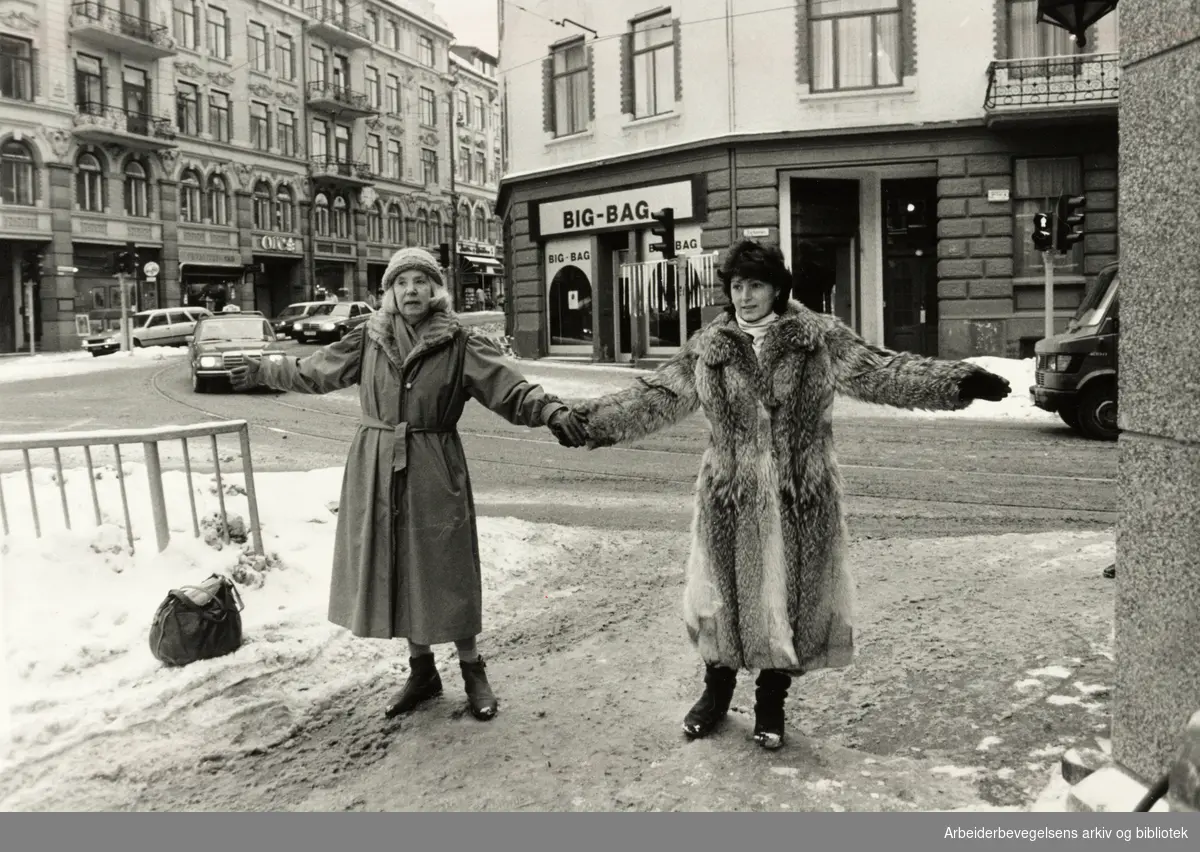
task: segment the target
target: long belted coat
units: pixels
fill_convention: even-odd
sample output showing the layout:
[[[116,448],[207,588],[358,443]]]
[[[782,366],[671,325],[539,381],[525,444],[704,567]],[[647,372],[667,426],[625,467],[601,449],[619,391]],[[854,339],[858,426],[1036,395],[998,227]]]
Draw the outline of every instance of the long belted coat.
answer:
[[[495,344],[461,326],[451,313],[434,312],[415,330],[419,337],[411,348],[398,330],[401,318],[379,312],[341,340],[306,358],[261,365],[260,381],[271,388],[318,395],[358,384],[362,418],[348,452],[337,521],[328,619],[364,638],[407,638],[422,645],[471,638],[482,631],[482,585],[473,494],[462,442],[455,427],[471,397],[514,424],[539,427],[564,404],[514,371]]]
[[[779,669],[795,673],[849,665],[853,652],[854,581],[845,563],[845,531],[841,505],[841,486],[832,433],[832,408],[835,391],[869,402],[905,408],[958,409],[968,404],[959,399],[959,382],[977,368],[969,364],[892,352],[869,344],[836,318],[814,313],[794,301],[765,334],[759,355],[732,315],[722,314],[691,338],[666,364],[628,389],[574,405],[576,411],[589,417],[590,447],[632,441],[671,424],[702,407],[712,429],[698,475],[683,607],[687,632],[705,662],[740,669]]]

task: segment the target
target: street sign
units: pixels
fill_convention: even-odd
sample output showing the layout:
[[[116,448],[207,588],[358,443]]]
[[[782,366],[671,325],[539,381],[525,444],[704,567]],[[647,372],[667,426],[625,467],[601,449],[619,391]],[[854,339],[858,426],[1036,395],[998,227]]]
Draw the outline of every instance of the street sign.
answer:
[[[987,198],[989,202],[1006,202],[1010,200],[1010,189],[989,189]]]
[[[74,274],[78,272],[78,268],[73,266],[56,266],[56,274],[63,275]]]
[[[766,227],[760,227],[756,228],[745,228],[743,231],[743,235],[748,238],[757,238],[768,237],[770,233],[770,229]]]
[[[143,266],[143,270],[144,274],[147,279],[153,279],[158,275],[160,268],[156,262],[150,261]]]

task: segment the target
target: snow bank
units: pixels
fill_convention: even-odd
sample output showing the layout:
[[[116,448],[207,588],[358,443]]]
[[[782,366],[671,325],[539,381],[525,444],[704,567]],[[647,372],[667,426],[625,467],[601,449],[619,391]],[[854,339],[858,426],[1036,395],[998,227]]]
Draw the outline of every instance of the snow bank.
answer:
[[[149,363],[187,356],[187,347],[173,347],[155,346],[132,349],[131,353],[117,353],[96,357],[85,351],[38,354],[30,356],[14,356],[0,359],[0,383],[33,379],[50,378],[145,366]]]
[[[58,753],[111,732],[145,726],[182,714],[202,738],[204,731],[232,724],[241,732],[251,717],[263,737],[282,737],[313,705],[358,682],[381,677],[401,682],[405,655],[397,643],[361,641],[325,620],[341,468],[255,476],[267,561],[256,565],[249,544],[223,544],[215,534],[216,477],[194,476],[194,494],[205,537],[194,538],[184,473],[164,474],[172,539],[166,551],[157,553],[143,466],[124,464],[135,538],[133,554],[126,539],[118,480],[113,466],[97,468],[101,525],[97,527],[85,468],[65,471],[72,531],[66,531],[52,470],[34,470],[42,538],[35,537],[23,471],[2,477],[11,534],[0,541],[3,604],[0,608],[6,714],[0,718],[0,770]],[[175,669],[161,666],[150,653],[147,634],[154,611],[170,588],[202,581],[213,572],[234,576],[244,600],[245,645],[232,655]],[[490,600],[544,573],[553,559],[583,533],[511,519],[479,519],[485,600]],[[241,475],[223,476],[227,511],[249,519]]]

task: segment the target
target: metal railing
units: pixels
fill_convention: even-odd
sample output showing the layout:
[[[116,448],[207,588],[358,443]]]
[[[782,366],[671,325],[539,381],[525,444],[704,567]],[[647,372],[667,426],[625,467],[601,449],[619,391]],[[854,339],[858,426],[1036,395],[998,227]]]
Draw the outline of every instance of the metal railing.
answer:
[[[176,139],[176,132],[170,119],[132,111],[123,108],[90,101],[77,103],[75,123],[76,127],[93,127],[169,141]]]
[[[720,302],[722,295],[716,272],[719,253],[713,252],[666,260],[621,264],[619,273],[622,301],[630,307],[631,321],[639,331],[638,336],[647,350],[668,351],[679,346],[699,328],[700,309]]]
[[[369,39],[367,24],[363,22],[356,22],[349,20],[348,13],[341,12],[329,6],[313,6],[305,9],[305,13],[310,17],[314,18],[317,22],[332,26],[365,39]]]
[[[98,24],[110,31],[164,47],[170,47],[173,43],[167,26],[155,24],[148,20],[106,6],[98,0],[85,0],[73,4],[70,23],[72,27],[90,24]]]
[[[135,430],[116,430],[0,436],[0,451],[20,451],[23,456],[33,526],[37,537],[42,538],[41,522],[34,482],[30,450],[52,449],[57,483],[64,521],[69,531],[72,527],[61,455],[63,449],[82,448],[86,462],[90,492],[96,525],[103,525],[92,447],[111,446],[114,453],[126,532],[131,552],[136,548],[120,447],[133,444],[142,444],[157,545],[160,552],[168,546],[170,539],[166,499],[163,483],[160,443],[177,440],[181,442],[193,528],[196,538],[201,535],[199,518],[197,514],[189,443],[190,439],[210,439],[220,514],[222,538],[227,544],[230,540],[229,528],[217,435],[238,434],[254,550],[257,555],[264,555],[247,422],[241,420]],[[0,518],[5,536],[10,535],[10,517],[0,476]]]
[[[368,111],[376,111],[375,107],[371,105],[368,95],[353,90],[348,87],[321,81],[317,81],[308,83],[308,100],[328,100],[357,110]]]
[[[332,155],[317,156],[311,160],[314,177],[340,177],[371,181],[375,178],[367,163],[342,159]]]
[[[988,86],[984,106],[989,110],[1087,105],[1116,104],[1118,100],[1120,76],[1119,56],[1115,54],[1093,54],[1087,55],[992,61],[988,70]]]

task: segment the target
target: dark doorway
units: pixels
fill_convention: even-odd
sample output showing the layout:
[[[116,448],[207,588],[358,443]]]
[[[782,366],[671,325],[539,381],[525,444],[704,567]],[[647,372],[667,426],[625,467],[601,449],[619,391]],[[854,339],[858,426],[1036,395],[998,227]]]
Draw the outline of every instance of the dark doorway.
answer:
[[[793,297],[814,311],[836,315],[850,326],[857,327],[857,298],[860,182],[854,179],[796,178],[791,183]]]
[[[562,267],[556,274],[550,284],[549,302],[550,343],[555,346],[590,345],[593,339],[592,320],[592,285],[585,272],[574,265]]]
[[[936,356],[938,340],[936,178],[885,180],[881,182],[883,221],[883,255],[884,345],[890,349]]]
[[[14,280],[13,271],[13,254],[10,248],[15,244],[5,241],[0,241],[0,353],[11,353],[16,351],[17,341],[16,328],[17,318],[14,298],[19,282]]]

